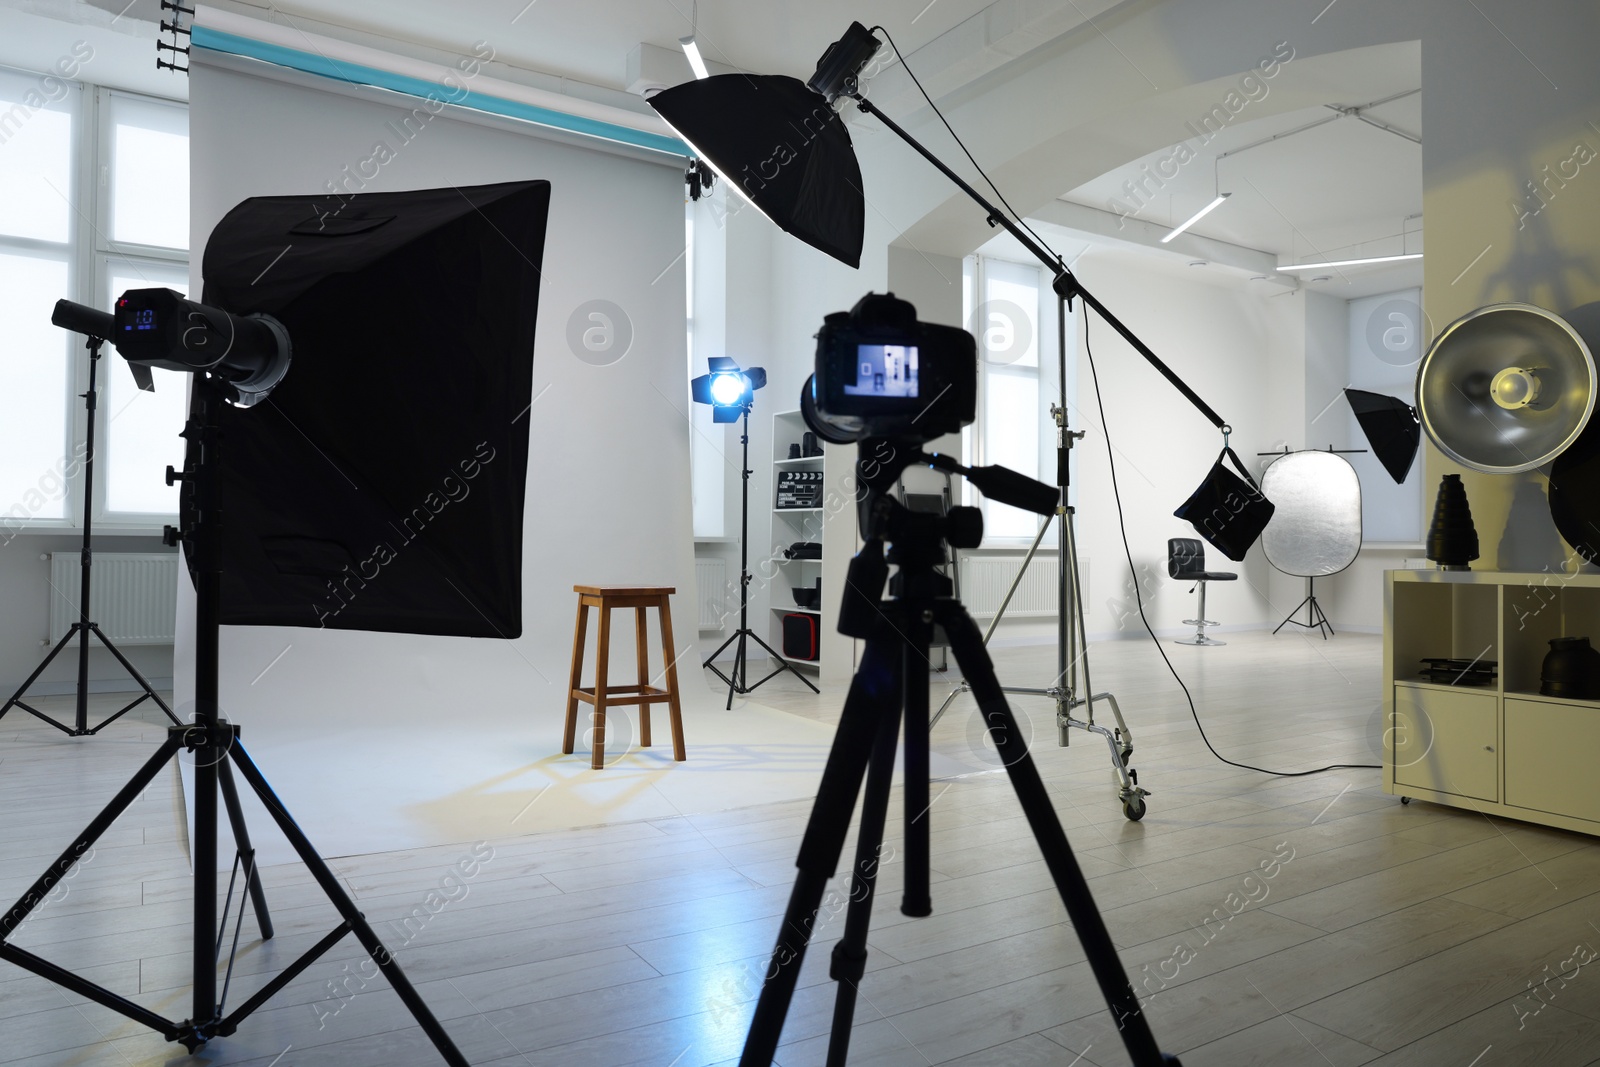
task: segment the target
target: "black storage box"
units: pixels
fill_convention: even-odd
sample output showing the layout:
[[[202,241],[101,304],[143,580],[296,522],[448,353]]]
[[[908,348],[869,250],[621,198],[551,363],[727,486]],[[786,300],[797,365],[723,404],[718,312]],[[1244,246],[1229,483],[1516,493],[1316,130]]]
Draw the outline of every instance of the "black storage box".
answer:
[[[786,658],[811,661],[817,659],[819,650],[818,641],[818,620],[816,616],[797,613],[785,614],[782,619],[783,631],[782,651]]]

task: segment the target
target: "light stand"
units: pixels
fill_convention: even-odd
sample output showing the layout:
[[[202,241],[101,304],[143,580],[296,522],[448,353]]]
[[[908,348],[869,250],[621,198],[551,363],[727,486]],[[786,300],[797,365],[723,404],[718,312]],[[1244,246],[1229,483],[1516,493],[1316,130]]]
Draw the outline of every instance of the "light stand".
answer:
[[[1111,692],[1092,693],[1085,623],[1074,526],[1075,508],[1069,504],[1070,451],[1084,431],[1071,431],[1067,425],[1065,320],[1069,310],[1066,299],[1058,297],[1058,366],[1059,404],[1052,404],[1050,410],[1057,427],[1057,455],[1056,484],[1060,493],[1056,512],[1060,577],[1057,632],[1058,672],[1052,685],[1041,688],[1000,686],[1003,693],[1047,697],[1054,701],[1060,747],[1068,747],[1072,728],[1102,736],[1107,741],[1125,817],[1137,822],[1146,812],[1144,797],[1151,794],[1138,785],[1137,773],[1126,764],[1133,751],[1131,731],[1123,719],[1115,696]],[[1014,591],[1020,585],[1049,525],[1048,519],[1041,527],[983,638],[985,647],[996,630]],[[929,722],[932,729],[957,698],[974,690],[971,682],[964,678],[945,700]],[[1098,700],[1108,703],[1118,724],[1115,730],[1094,723],[1094,702]],[[1072,711],[1081,706],[1087,710],[1084,720],[1073,718]],[[1084,679],[1081,691],[1077,683],[1080,665]]]
[[[747,625],[748,592],[752,576],[748,570],[748,536],[749,480],[752,472],[749,466],[749,415],[753,403],[748,396],[742,406],[741,446],[742,450],[741,468],[740,603],[739,629],[703,661],[703,667],[710,669],[729,686],[726,709],[731,709],[734,694],[746,695],[784,671],[791,672],[815,693],[819,692],[817,687]],[[746,639],[754,639],[778,664],[777,668],[753,684],[748,683]],[[729,672],[725,673],[713,662],[723,651],[736,642],[734,660]]]
[[[1272,631],[1275,635],[1286,625],[1292,624],[1309,630],[1314,629],[1322,630],[1324,639],[1335,632],[1322,610],[1314,592],[1314,576],[1307,576],[1307,597]],[[1308,613],[1308,622],[1301,622],[1293,617],[1302,608],[1306,608]]]
[[[86,448],[83,479],[84,493],[82,545],[80,559],[79,617],[0,710],[0,719],[15,706],[71,736],[86,736],[95,734],[146,700],[153,700],[176,726],[183,723],[143,676],[90,617],[92,553],[93,474],[96,457],[95,442],[97,399],[97,369],[104,337],[87,333],[86,347],[90,357],[88,391],[82,395],[87,413]],[[140,696],[93,727],[88,726],[88,684],[90,638],[91,634],[114,656],[143,691]],[[75,718],[70,726],[33,707],[23,699],[28,690],[53,661],[75,637],[78,642],[78,661]],[[104,321],[108,326],[112,318],[107,315]],[[72,326],[58,320],[56,325]],[[55,319],[61,318],[59,305]]]
[[[122,790],[0,920],[0,957],[154,1030],[194,1052],[214,1038],[233,1034],[242,1020],[261,1007],[349,933],[353,932],[443,1057],[453,1067],[468,1065],[323,859],[316,852],[243,747],[238,728],[219,716],[219,641],[222,612],[220,552],[222,511],[216,452],[220,433],[214,421],[216,408],[224,402],[216,379],[197,376],[190,416],[183,436],[191,442],[192,465],[179,477],[194,486],[193,519],[183,533],[168,527],[168,543],[186,542],[196,577],[196,721],[170,728],[167,739]],[[193,994],[191,1018],[172,1021],[8,942],[16,929],[178,752],[188,750],[194,757],[194,884],[192,942]],[[219,928],[217,912],[217,800],[219,788],[227,806],[240,854],[235,866],[253,898],[263,940],[273,935],[229,763],[234,763],[343,919],[342,923],[230,1013],[225,1008],[234,963],[232,953],[220,996],[217,988],[218,962],[232,905],[232,883]],[[242,893],[233,938],[236,946],[245,906]]]

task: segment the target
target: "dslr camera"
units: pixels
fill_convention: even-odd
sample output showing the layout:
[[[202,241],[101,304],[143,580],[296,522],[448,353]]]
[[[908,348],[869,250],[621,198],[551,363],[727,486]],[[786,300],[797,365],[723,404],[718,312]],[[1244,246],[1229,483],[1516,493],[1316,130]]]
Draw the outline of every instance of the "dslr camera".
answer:
[[[914,305],[891,294],[867,294],[849,311],[829,314],[818,332],[814,374],[802,388],[801,408],[806,422],[824,441],[841,444],[881,437],[920,445],[959,430],[975,420],[977,381],[976,343],[972,335],[961,328],[918,322]]]

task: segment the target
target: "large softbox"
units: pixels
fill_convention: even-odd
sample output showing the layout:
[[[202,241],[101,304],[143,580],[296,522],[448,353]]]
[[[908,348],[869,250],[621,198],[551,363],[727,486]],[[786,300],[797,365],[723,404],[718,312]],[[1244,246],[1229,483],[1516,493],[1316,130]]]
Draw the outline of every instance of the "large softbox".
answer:
[[[861,174],[848,130],[829,102],[794,77],[740,73],[694,80],[660,91],[649,98],[649,104],[723,180],[782,229],[851,267],[859,267],[864,232],[865,202]]]
[[[212,232],[203,258],[204,303],[239,314],[266,312],[288,327],[294,356],[285,380],[259,406],[220,411],[222,622],[507,638],[520,636],[522,538],[535,323],[550,190],[548,181],[391,193],[251,198],[232,209]]]

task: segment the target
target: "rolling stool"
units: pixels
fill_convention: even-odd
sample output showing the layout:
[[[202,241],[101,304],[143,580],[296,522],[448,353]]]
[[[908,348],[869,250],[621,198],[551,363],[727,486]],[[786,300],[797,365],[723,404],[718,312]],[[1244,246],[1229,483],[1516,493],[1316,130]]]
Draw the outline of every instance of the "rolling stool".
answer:
[[[668,596],[676,591],[668,587],[610,586],[575,585],[574,589],[579,595],[562,753],[571,754],[574,750],[579,700],[595,706],[591,768],[604,768],[605,713],[607,706],[633,704],[640,706],[640,745],[651,746],[650,704],[664,702],[668,705],[675,761],[686,761]],[[635,614],[637,684],[620,686],[607,685],[611,608],[634,608]],[[646,610],[652,607],[658,608],[664,658],[667,664],[665,690],[650,686],[646,637]],[[595,684],[591,689],[580,686],[589,606],[599,608],[599,627]]]
[[[1199,646],[1222,646],[1227,643],[1208,638],[1204,627],[1218,623],[1206,619],[1206,582],[1211,581],[1231,581],[1237,579],[1237,574],[1230,572],[1210,572],[1206,570],[1204,551],[1200,540],[1192,538],[1173,538],[1168,541],[1169,559],[1169,577],[1196,582],[1199,590],[1199,618],[1183,620],[1184,625],[1195,625],[1197,629],[1194,638],[1177,639],[1175,643]]]

